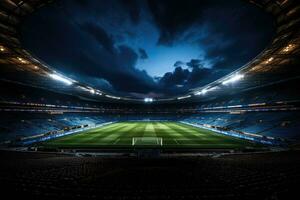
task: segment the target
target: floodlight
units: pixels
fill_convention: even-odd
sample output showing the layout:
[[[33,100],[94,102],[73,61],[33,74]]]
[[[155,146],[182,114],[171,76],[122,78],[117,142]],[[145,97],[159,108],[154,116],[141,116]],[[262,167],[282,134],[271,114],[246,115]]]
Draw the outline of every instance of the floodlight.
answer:
[[[98,90],[97,91],[96,89],[95,94],[99,95],[102,95],[102,93]]]
[[[199,95],[203,94],[203,95],[207,93],[208,91],[209,90],[205,88],[203,89],[202,90],[195,93],[195,95]]]
[[[22,63],[26,63],[26,61],[22,58],[18,57],[17,59]]]
[[[283,51],[286,52],[287,52],[293,49],[294,47],[294,45],[292,44],[290,44],[284,48]]]
[[[106,97],[114,99],[120,99],[122,98],[110,95],[105,95]]]
[[[228,83],[232,83],[238,81],[244,77],[244,75],[238,74],[235,75],[228,79],[222,82],[223,85],[227,85]]]
[[[268,64],[275,59],[272,57],[271,57],[264,63]]]
[[[90,89],[89,91],[91,94],[95,94],[95,90],[94,89]]]
[[[207,93],[209,91],[211,91],[217,89],[216,87],[213,87],[209,88],[205,88],[200,91],[199,91],[193,94],[196,95],[203,95]]]
[[[49,75],[52,79],[60,81],[68,85],[71,85],[73,82],[70,80],[59,75],[55,74],[51,74]]]
[[[209,89],[203,89],[202,91],[201,89],[201,94],[206,94],[208,90]]]
[[[177,99],[179,100],[189,98],[191,97],[191,95],[187,95],[187,96],[178,97]]]
[[[146,103],[150,103],[154,101],[153,100],[152,98],[144,98],[144,102]]]

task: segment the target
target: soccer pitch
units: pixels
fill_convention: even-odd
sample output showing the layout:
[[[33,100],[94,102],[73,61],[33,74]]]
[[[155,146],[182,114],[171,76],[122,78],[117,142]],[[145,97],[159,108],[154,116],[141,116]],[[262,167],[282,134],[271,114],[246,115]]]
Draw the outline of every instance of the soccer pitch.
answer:
[[[42,145],[47,148],[102,148],[127,147],[134,148],[132,147],[141,148],[149,147],[160,148],[192,148],[215,149],[232,149],[250,147],[256,147],[260,145],[240,139],[216,133],[212,131],[195,127],[177,122],[119,122],[104,126],[84,131],[76,134],[65,136],[44,142]],[[148,139],[147,143],[142,139]],[[136,141],[133,146],[134,137]]]

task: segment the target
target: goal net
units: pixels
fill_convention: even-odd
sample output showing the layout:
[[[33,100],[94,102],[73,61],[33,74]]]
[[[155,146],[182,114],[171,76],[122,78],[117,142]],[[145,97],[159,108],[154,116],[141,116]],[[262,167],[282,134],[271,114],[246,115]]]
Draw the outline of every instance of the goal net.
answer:
[[[132,140],[132,145],[135,146],[139,145],[144,146],[142,145],[157,146],[161,146],[163,145],[163,141],[161,137],[133,137]]]

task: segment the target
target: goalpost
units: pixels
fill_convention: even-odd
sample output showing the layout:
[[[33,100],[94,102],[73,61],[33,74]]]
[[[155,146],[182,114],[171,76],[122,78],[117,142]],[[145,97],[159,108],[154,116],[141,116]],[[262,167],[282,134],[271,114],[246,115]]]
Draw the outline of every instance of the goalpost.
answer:
[[[142,145],[157,146],[162,146],[163,144],[163,139],[160,137],[133,137],[132,140],[132,146],[138,146],[136,145],[144,146]]]

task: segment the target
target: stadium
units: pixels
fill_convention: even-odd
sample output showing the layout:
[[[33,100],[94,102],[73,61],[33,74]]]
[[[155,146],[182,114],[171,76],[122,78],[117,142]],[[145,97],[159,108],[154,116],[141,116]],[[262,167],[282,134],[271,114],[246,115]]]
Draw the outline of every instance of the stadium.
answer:
[[[0,5],[0,93],[0,186],[2,196],[50,199],[57,198],[118,199],[292,199],[297,195],[300,182],[300,158],[299,154],[300,134],[300,95],[299,91],[300,77],[300,2],[292,0],[209,1],[187,1],[188,6],[182,6],[183,1],[137,1],[139,6],[129,1],[111,1],[115,3],[93,2],[94,6],[83,1],[37,0],[1,0]],[[250,38],[256,31],[265,28],[271,36],[261,51],[254,52],[255,56],[235,68],[216,68],[219,61],[225,66],[224,58],[206,56],[196,67],[192,56],[187,57],[190,62],[176,62],[171,70],[165,70],[158,79],[147,65],[164,62],[162,54],[169,58],[193,54],[195,50],[184,46],[195,34],[199,22],[180,25],[185,20],[211,19],[215,27],[220,26],[211,15],[218,16],[217,9],[222,9],[225,15],[229,15],[226,10],[235,5],[239,9],[252,9],[257,21],[262,23],[261,27],[240,28],[247,36],[231,46],[217,41],[216,49],[226,49],[225,53],[237,60],[257,45],[262,37]],[[208,29],[202,29],[209,42],[200,44],[203,51],[209,52],[213,45]],[[117,9],[129,9],[128,25],[124,17],[118,26],[113,25],[123,13]],[[181,70],[190,75],[181,82],[171,77]],[[234,28],[244,26],[237,23],[245,17],[242,10],[232,22]],[[267,29],[268,24],[263,24],[259,16],[271,17],[274,28]],[[227,31],[224,35],[216,34],[216,38],[224,38],[227,34],[231,41],[240,34]],[[94,20],[95,16],[99,17],[95,23],[103,29],[96,29],[90,22],[83,24],[84,20]],[[192,13],[194,7],[203,6],[201,17]],[[193,75],[197,70],[206,73],[207,80]],[[56,60],[59,56],[71,59],[63,63]],[[249,46],[239,49],[238,43],[248,42]],[[138,59],[133,52],[134,46],[141,55]],[[169,15],[177,23],[166,22]],[[100,50],[94,45],[95,41],[102,45]],[[65,19],[72,19],[69,24],[63,24]],[[90,44],[85,38],[96,39]],[[174,19],[172,12],[181,16]],[[119,62],[126,66],[118,69]],[[83,51],[86,44],[90,52]],[[97,66],[97,70],[91,70],[93,65]],[[155,48],[150,43],[153,37]],[[145,67],[136,69],[136,64]],[[137,33],[129,35],[128,30]],[[142,11],[136,13],[136,7]],[[151,31],[154,26],[156,31]]]

